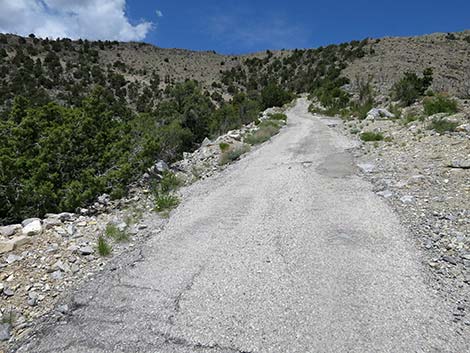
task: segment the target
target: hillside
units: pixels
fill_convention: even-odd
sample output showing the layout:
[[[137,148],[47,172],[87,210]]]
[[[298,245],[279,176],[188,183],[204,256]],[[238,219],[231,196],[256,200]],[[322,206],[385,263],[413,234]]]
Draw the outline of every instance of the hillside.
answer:
[[[37,92],[41,87],[55,99],[66,104],[75,104],[91,86],[98,84],[112,88],[116,96],[126,96],[129,102],[139,105],[141,111],[148,109],[141,106],[149,100],[158,100],[162,94],[157,92],[172,83],[188,80],[197,80],[203,89],[218,93],[228,99],[227,90],[233,95],[234,88],[229,86],[234,82],[239,84],[238,88],[251,89],[273,79],[289,87],[298,93],[309,91],[328,66],[333,65],[353,83],[358,79],[370,79],[377,93],[386,94],[405,71],[420,72],[429,67],[434,69],[433,90],[447,92],[464,98],[469,95],[470,49],[470,31],[460,33],[446,34],[436,34],[414,37],[371,39],[314,49],[300,50],[287,50],[236,56],[221,55],[214,52],[198,52],[180,49],[165,49],[142,43],[97,42],[61,40],[43,40],[35,38],[24,38],[12,35],[0,35],[0,104],[7,102],[14,94],[27,93],[31,97],[44,98],[43,92]],[[356,90],[353,84],[350,91]]]
[[[0,165],[3,172],[0,176],[0,223],[6,223],[51,212],[72,211],[106,192],[117,198],[126,194],[129,184],[135,181],[158,159],[173,162],[197,148],[205,137],[214,137],[256,120],[259,112],[271,106],[279,106],[292,99],[293,94],[308,92],[314,102],[312,109],[334,115],[363,117],[376,103],[386,107],[390,102],[403,100],[406,94],[406,105],[412,104],[427,94],[444,93],[468,99],[470,63],[470,31],[451,34],[434,34],[420,37],[368,39],[313,49],[271,51],[239,56],[228,56],[210,52],[197,52],[179,49],[165,49],[142,43],[127,43],[61,39],[53,40],[0,34],[0,104],[1,118]],[[401,86],[399,95],[393,88],[398,82]],[[401,81],[407,70],[411,76]]]

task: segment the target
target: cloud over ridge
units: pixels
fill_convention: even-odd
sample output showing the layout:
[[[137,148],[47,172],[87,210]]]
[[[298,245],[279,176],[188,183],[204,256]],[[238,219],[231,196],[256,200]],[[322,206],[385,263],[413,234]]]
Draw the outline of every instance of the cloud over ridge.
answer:
[[[33,33],[40,37],[61,38],[66,37],[74,39],[82,38],[93,39],[102,39],[128,41],[144,39],[153,26],[152,22],[142,21],[136,24],[131,23],[125,12],[126,0],[4,0],[0,0],[0,32],[26,35]]]

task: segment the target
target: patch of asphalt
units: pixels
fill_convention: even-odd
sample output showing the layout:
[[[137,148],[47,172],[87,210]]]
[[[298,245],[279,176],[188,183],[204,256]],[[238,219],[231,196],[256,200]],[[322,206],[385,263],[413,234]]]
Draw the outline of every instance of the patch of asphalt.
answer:
[[[143,245],[138,260],[100,275],[75,293],[82,298],[71,313],[57,322],[52,320],[38,327],[37,334],[19,348],[18,352],[253,352],[461,352],[470,350],[468,336],[460,336],[452,329],[447,306],[426,283],[426,273],[419,260],[419,251],[390,208],[371,191],[371,185],[348,171],[349,159],[345,153],[353,144],[307,113],[307,101],[301,100],[290,110],[288,127],[272,140],[217,176],[194,184],[185,191],[186,196],[161,233]]]

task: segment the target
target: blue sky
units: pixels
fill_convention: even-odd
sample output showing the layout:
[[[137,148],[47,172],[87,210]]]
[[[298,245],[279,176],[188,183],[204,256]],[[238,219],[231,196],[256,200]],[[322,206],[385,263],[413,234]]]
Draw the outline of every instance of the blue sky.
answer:
[[[40,37],[55,38],[59,37],[116,40],[125,41],[134,40],[147,42],[163,47],[203,50],[215,50],[222,53],[243,53],[271,49],[316,47],[322,45],[372,37],[417,35],[425,33],[459,31],[470,28],[470,0],[388,0],[384,1],[362,0],[340,0],[318,1],[294,0],[92,0],[0,0],[0,32],[26,35],[33,33]]]
[[[165,47],[181,47],[200,50],[211,49],[225,53],[241,53],[262,50],[269,48],[276,49],[302,47],[311,47],[369,37],[416,35],[434,32],[459,31],[470,28],[470,0],[449,0],[445,1],[427,0],[396,0],[392,1],[350,0],[318,1],[296,0],[285,1],[273,0],[210,0],[190,1],[161,0],[157,1],[131,0],[128,4],[128,13],[133,18],[147,18],[157,22],[156,28],[147,35],[146,41]],[[163,12],[163,17],[150,19],[155,8]]]

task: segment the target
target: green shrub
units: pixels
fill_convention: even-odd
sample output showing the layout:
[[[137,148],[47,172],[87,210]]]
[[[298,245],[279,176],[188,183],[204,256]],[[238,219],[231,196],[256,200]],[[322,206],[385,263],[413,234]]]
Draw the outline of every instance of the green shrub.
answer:
[[[222,141],[219,145],[221,151],[224,152],[226,151],[230,148],[230,144],[223,142]]]
[[[433,119],[429,126],[429,128],[434,130],[439,133],[451,132],[455,130],[455,128],[459,125],[457,122],[453,122],[448,120],[444,118],[438,119],[440,118],[435,118],[437,119]]]
[[[373,101],[367,101],[363,104],[357,103],[352,104],[350,108],[350,112],[355,116],[356,116],[361,120],[366,118],[367,117],[367,113],[373,108]]]
[[[375,141],[381,141],[385,138],[384,137],[381,133],[371,132],[364,132],[360,134],[361,141],[362,140],[366,142]]]
[[[98,237],[97,250],[100,256],[106,256],[110,255],[112,251],[112,247],[108,244],[104,238],[105,237],[100,236]]]
[[[106,227],[105,232],[106,236],[107,236],[114,239],[115,241],[120,242],[125,242],[129,241],[130,237],[128,232],[125,230],[120,230],[115,224],[111,223],[108,223]]]
[[[283,121],[287,121],[287,115],[286,115],[282,113],[275,113],[273,114],[269,114],[269,119],[274,120]]]
[[[437,95],[433,97],[425,98],[423,103],[424,107],[425,114],[429,116],[439,113],[456,113],[458,109],[456,101],[452,99],[442,95]]]
[[[407,114],[402,120],[402,122],[405,126],[406,125],[412,122],[417,121],[421,121],[424,119],[418,115],[411,114]]]
[[[250,150],[250,146],[246,144],[242,144],[244,145],[234,147],[227,151],[221,154],[219,162],[220,165],[224,165],[229,163],[237,159],[242,155],[246,153]]]
[[[157,196],[155,202],[155,210],[158,212],[168,211],[173,209],[177,207],[179,203],[179,198],[173,195],[166,194],[162,194]]]
[[[261,98],[262,108],[265,109],[272,107],[280,107],[287,103],[291,101],[295,97],[291,93],[285,90],[279,86],[273,83],[269,83],[261,92]]]
[[[160,192],[165,194],[176,190],[183,184],[182,180],[179,178],[173,173],[169,171],[164,171],[163,176],[159,183],[159,190]]]
[[[262,143],[270,139],[270,138],[278,133],[280,129],[279,126],[270,124],[264,124],[266,125],[261,125],[259,129],[249,134],[244,137],[244,142],[245,142],[251,145],[254,145]]]
[[[406,72],[403,78],[396,82],[392,88],[392,99],[401,101],[406,107],[410,105],[423,95],[430,86],[433,80],[433,72],[431,68],[423,70],[423,77],[418,77],[416,73],[410,72]]]

